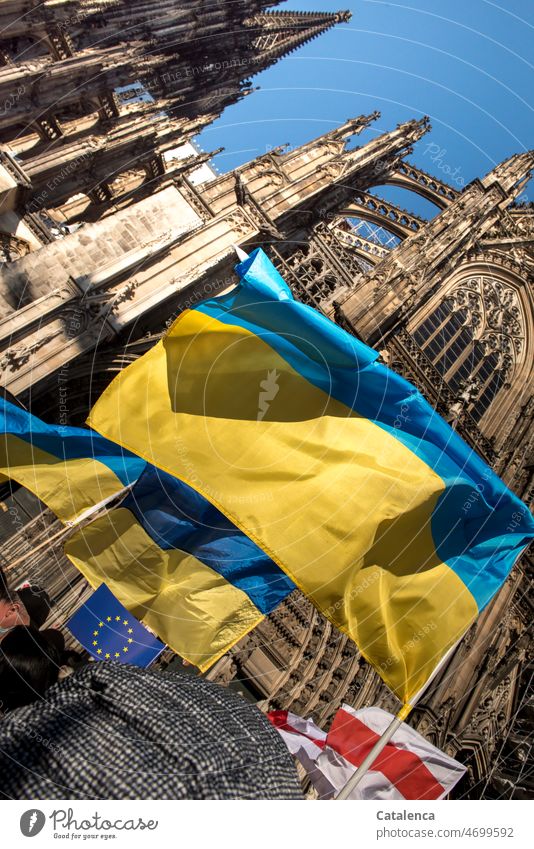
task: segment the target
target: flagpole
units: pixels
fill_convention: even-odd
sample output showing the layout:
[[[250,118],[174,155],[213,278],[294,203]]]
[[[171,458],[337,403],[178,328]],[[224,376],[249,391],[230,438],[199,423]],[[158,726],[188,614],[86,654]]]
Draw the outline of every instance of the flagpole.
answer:
[[[72,528],[76,527],[108,505],[111,502],[127,494],[133,488],[134,482],[126,485],[121,489],[97,503],[92,505],[80,514],[73,520],[66,521],[65,524],[67,528]]]
[[[125,486],[120,490],[102,500],[96,504],[92,505],[73,520],[66,521],[61,529],[51,536],[47,537],[44,541],[32,549],[32,556],[55,540],[62,536],[66,539],[70,535],[70,531],[76,530],[81,524],[104,508],[111,502],[125,495],[131,490],[133,483]],[[28,559],[28,554],[26,553],[9,564],[9,568],[12,569]]]
[[[448,650],[434,669],[432,673],[425,683],[409,702],[403,705],[396,716],[382,734],[368,754],[334,800],[347,800],[358,785],[378,756],[384,749],[397,730],[401,725],[438,673],[447,662],[456,649],[464,635]]]

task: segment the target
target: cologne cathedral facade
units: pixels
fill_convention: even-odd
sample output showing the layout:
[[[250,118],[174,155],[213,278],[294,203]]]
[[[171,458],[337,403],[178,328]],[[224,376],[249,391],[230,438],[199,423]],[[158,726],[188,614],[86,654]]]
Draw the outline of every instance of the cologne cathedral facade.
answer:
[[[277,148],[220,177],[190,140],[228,106],[253,91],[250,77],[329,28],[345,22],[350,15],[269,11],[274,4],[251,0],[230,3],[199,0],[160,0],[157,18],[146,0],[6,0],[0,7],[0,361],[3,392],[45,420],[81,425],[94,401],[117,372],[151,347],[181,309],[234,284],[235,243],[247,250],[262,245],[297,296],[379,351],[385,363],[409,379],[529,506],[534,502],[534,307],[534,209],[521,198],[534,165],[534,153],[519,152],[460,191],[411,164],[412,150],[431,129],[427,120],[409,120],[360,146],[357,138],[379,115],[360,115],[293,150]],[[516,566],[499,595],[476,622],[429,689],[410,721],[430,740],[466,764],[469,772],[454,792],[464,798],[523,798],[533,791],[528,732],[534,708],[529,651],[532,618],[531,558],[527,553]],[[297,592],[215,665],[208,675],[260,702],[312,717],[326,728],[340,703],[396,709],[395,700],[352,645]],[[56,519],[27,490],[3,488],[0,505],[1,563],[15,585],[26,578],[46,587],[55,602],[54,621],[64,622],[90,590],[62,553],[62,532]],[[383,186],[397,186],[431,201],[435,214],[424,219],[381,198]]]

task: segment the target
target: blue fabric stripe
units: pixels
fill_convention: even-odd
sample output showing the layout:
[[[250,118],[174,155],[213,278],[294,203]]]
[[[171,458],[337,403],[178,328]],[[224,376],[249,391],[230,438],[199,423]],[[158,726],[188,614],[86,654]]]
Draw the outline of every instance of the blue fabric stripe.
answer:
[[[100,461],[110,469],[124,486],[131,484],[138,478],[146,465],[146,461],[89,429],[47,424],[37,417],[0,397],[0,425],[2,432],[14,434],[22,440],[62,460],[90,458]]]
[[[526,507],[487,465],[436,412],[413,385],[378,362],[376,352],[309,307],[293,300],[289,289],[260,248],[235,269],[242,278],[237,288],[222,296],[202,303],[194,308],[224,323],[241,326],[261,338],[309,382],[385,430],[420,458],[441,477],[447,487],[433,513],[432,531],[437,553],[462,579],[482,609],[505,580],[521,550],[534,535],[534,520]]]
[[[147,534],[163,549],[179,549],[189,553],[221,575],[229,582],[245,592],[261,613],[268,614],[295,589],[295,585],[263,551],[205,498],[185,483],[151,465],[147,465],[146,469],[121,505],[132,512]]]

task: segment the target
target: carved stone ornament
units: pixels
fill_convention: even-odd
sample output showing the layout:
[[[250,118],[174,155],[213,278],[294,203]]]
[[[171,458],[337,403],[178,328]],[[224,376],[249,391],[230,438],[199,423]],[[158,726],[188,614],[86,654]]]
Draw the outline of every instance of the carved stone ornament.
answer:
[[[104,319],[112,313],[116,313],[120,304],[134,298],[135,292],[139,285],[139,281],[133,279],[116,291],[110,291],[87,295],[82,301],[84,308],[89,315],[89,323],[93,323]]]
[[[228,215],[226,219],[230,229],[239,237],[242,237],[249,234],[253,228],[250,222],[244,213],[240,210],[236,210]]]
[[[0,360],[0,370],[5,370],[15,372],[30,361],[33,354],[57,336],[57,332],[54,330],[41,337],[31,344],[21,344],[9,349],[5,352]]]
[[[12,234],[0,233],[0,262],[13,262],[28,254],[30,251],[30,244],[25,240]]]
[[[522,313],[517,294],[515,290],[502,281],[489,276],[473,276],[463,280],[444,301],[455,311],[464,315],[464,326],[471,326],[475,339],[484,345],[486,355],[497,353],[499,357],[497,367],[508,374],[512,371],[518,355],[522,352],[525,336]]]

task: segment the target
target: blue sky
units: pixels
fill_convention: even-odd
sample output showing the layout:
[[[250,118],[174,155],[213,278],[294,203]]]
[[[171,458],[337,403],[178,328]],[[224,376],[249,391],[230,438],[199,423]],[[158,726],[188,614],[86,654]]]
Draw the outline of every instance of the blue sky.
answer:
[[[205,150],[224,145],[226,151],[213,161],[220,171],[227,171],[284,142],[296,146],[340,124],[349,117],[379,109],[382,117],[360,137],[363,141],[410,118],[430,115],[433,131],[419,142],[411,159],[422,168],[460,187],[491,169],[493,165],[513,153],[534,147],[534,117],[532,92],[534,88],[534,0],[406,0],[405,4],[378,0],[351,0],[347,3],[318,0],[288,0],[278,10],[331,11],[346,8],[352,10],[352,20],[329,31],[253,79],[261,89],[224,112],[198,139]],[[402,190],[389,188],[379,192],[403,206],[424,215],[426,202]],[[527,189],[528,200],[533,193],[532,183]]]

